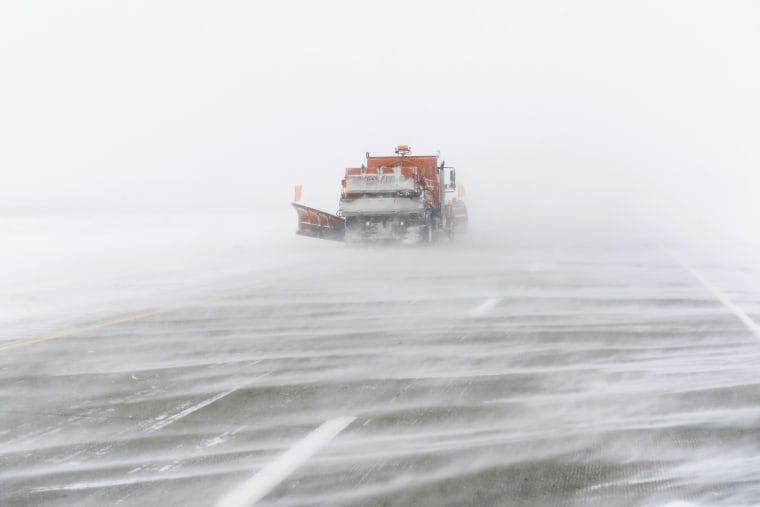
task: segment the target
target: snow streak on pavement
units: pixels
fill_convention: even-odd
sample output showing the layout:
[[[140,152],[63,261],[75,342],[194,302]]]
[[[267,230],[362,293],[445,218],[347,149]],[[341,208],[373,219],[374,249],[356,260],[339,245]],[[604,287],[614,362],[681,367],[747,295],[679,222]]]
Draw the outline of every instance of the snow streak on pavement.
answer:
[[[733,267],[689,263],[691,274],[656,247],[630,245],[468,246],[467,241],[430,248],[349,248],[335,243],[324,258],[307,251],[287,269],[236,280],[217,297],[203,297],[220,288],[200,286],[193,305],[145,305],[171,309],[104,327],[82,318],[66,328],[79,330],[44,342],[17,335],[16,346],[0,351],[0,506],[184,505],[212,506],[238,491],[242,504],[260,498],[259,505],[685,505],[750,505],[760,503],[760,344],[742,320],[693,275],[697,273],[754,323],[760,313],[757,288],[743,286],[743,274]],[[294,238],[294,243],[308,251],[309,239]],[[296,274],[304,266],[317,268],[307,277]]]

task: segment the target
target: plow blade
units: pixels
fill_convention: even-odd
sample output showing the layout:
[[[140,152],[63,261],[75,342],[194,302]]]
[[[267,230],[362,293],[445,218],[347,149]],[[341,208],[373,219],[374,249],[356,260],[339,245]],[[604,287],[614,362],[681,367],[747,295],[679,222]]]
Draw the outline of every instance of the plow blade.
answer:
[[[306,236],[339,241],[343,241],[345,236],[345,220],[338,216],[298,204],[294,202],[292,204],[298,215],[298,225],[297,234]]]

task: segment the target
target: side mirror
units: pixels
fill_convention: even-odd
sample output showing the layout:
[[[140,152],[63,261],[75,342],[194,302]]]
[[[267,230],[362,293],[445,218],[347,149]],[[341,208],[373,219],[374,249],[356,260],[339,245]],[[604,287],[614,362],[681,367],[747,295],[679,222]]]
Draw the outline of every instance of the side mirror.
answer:
[[[450,172],[449,179],[452,186],[455,185],[456,181],[456,173],[454,169],[451,169]]]

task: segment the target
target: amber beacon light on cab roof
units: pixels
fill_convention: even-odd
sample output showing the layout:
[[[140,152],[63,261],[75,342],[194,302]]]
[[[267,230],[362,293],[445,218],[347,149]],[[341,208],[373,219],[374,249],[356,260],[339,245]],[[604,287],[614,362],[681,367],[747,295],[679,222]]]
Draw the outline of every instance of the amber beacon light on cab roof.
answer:
[[[297,202],[292,203],[298,214],[298,234],[306,236],[356,243],[385,242],[414,243],[426,242],[433,243],[443,236],[453,239],[457,235],[466,232],[468,220],[467,210],[463,200],[464,188],[456,183],[456,170],[442,162],[438,163],[439,155],[412,156],[409,145],[399,145],[392,156],[371,156],[366,153],[366,163],[356,168],[348,168],[342,181],[338,212],[334,215],[302,205]],[[300,199],[300,187],[297,187],[296,200]]]

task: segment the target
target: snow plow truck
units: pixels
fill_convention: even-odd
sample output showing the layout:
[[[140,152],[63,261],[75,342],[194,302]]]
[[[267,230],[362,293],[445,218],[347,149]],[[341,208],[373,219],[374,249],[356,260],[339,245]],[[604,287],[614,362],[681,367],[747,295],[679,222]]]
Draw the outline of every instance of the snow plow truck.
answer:
[[[444,161],[438,163],[439,155],[413,156],[408,145],[398,145],[393,156],[371,156],[366,153],[366,163],[359,167],[346,169],[342,182],[338,212],[333,214],[311,208],[296,202],[292,203],[298,215],[298,235],[355,243],[389,242],[406,243],[433,243],[443,236],[453,239],[457,235],[466,232],[468,220],[467,210],[463,199],[463,187],[457,185],[455,168],[446,166]]]

